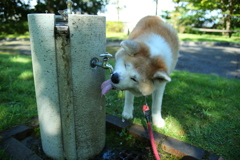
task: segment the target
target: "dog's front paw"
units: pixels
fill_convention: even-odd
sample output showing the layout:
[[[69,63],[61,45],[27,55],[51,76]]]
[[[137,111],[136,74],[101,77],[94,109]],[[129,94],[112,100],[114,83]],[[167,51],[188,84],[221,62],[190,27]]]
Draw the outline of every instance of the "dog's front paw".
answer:
[[[165,120],[161,118],[156,118],[154,119],[153,120],[153,125],[154,125],[159,128],[163,128],[165,125]]]
[[[132,119],[133,118],[133,114],[128,112],[123,111],[122,116],[124,119]]]

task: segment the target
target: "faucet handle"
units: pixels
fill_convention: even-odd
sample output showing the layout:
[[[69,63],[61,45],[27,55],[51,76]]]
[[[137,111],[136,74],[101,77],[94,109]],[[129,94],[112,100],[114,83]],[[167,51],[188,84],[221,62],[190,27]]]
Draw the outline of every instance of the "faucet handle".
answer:
[[[113,56],[109,53],[105,52],[106,53],[100,54],[100,57],[111,57]]]

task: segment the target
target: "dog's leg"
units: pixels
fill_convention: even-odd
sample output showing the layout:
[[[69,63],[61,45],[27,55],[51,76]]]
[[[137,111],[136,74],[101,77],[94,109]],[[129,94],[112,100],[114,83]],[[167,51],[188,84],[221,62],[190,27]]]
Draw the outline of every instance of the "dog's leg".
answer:
[[[133,104],[134,100],[134,96],[131,92],[127,91],[126,92],[125,97],[125,101],[124,108],[122,114],[122,116],[126,119],[132,119],[133,117],[133,108],[134,110]]]
[[[164,119],[162,118],[161,113],[162,100],[165,87],[166,83],[167,82],[163,82],[159,88],[158,90],[157,88],[157,90],[153,92],[152,97],[152,120],[154,125],[159,128],[164,127],[165,123]]]

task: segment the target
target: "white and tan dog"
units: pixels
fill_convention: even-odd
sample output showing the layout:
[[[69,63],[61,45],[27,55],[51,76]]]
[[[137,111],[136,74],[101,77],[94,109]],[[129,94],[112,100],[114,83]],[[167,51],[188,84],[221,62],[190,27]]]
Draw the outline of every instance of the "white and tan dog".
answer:
[[[113,87],[119,90],[126,90],[125,102],[123,111],[122,116],[127,119],[133,118],[133,106],[134,96],[146,96],[152,94],[152,120],[154,125],[158,127],[162,127],[165,125],[165,121],[162,119],[161,112],[161,108],[163,95],[166,83],[171,81],[169,74],[173,71],[176,64],[178,58],[179,44],[178,38],[177,34],[175,30],[172,26],[168,24],[163,22],[159,17],[155,16],[147,16],[140,20],[135,27],[131,33],[128,40],[121,41],[121,49],[115,54],[116,62],[115,69],[111,77],[111,81],[109,80],[102,84],[102,90],[103,88],[102,94],[105,94]]]

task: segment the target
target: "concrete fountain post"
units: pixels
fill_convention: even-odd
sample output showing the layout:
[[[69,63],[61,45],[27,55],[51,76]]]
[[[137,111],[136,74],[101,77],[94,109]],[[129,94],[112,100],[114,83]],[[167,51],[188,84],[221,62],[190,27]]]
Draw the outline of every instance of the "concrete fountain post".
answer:
[[[91,67],[90,62],[93,58],[99,57],[100,54],[105,52],[105,38],[106,32],[105,21],[105,17],[101,16],[85,15],[75,15],[69,14],[67,23],[58,22],[55,14],[29,14],[28,17],[31,45],[32,61],[33,67],[35,88],[40,129],[43,150],[47,155],[56,159],[87,159],[101,152],[105,144],[105,101],[101,94],[101,84],[105,78],[105,72],[102,68],[96,67]]]

